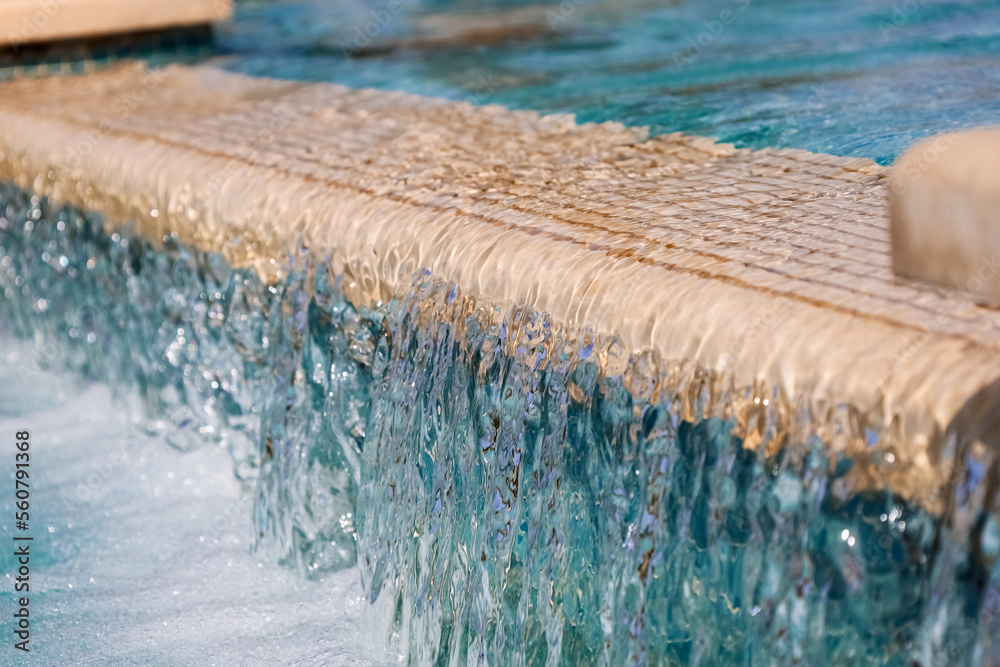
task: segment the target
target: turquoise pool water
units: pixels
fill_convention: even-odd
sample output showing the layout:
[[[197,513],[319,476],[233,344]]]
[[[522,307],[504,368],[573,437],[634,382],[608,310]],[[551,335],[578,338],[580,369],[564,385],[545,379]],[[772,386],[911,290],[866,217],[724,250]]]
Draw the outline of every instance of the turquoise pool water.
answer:
[[[512,2],[448,2],[371,0],[363,2],[245,2],[238,5],[234,25],[220,36],[220,47],[232,53],[225,66],[245,73],[391,89],[548,112],[572,112],[582,121],[617,121],[630,125],[648,125],[654,133],[680,131],[711,136],[746,147],[791,147],[872,158],[887,164],[916,139],[946,130],[1000,123],[1000,1],[946,2],[935,0],[725,0],[666,2],[575,0],[545,3]],[[481,34],[504,6],[518,10],[507,41]],[[477,17],[458,26],[440,17],[455,13]]]

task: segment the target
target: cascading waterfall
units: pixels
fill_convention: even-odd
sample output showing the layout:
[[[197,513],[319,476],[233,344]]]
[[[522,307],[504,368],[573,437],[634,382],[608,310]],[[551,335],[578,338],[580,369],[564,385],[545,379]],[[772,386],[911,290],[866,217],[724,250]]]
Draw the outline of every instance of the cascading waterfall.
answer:
[[[236,474],[256,495],[257,552],[309,574],[360,566],[372,636],[409,665],[1000,664],[1000,512],[995,454],[953,442],[957,482],[934,503],[895,496],[885,484],[864,484],[885,465],[891,434],[844,405],[817,415],[805,397],[787,399],[762,386],[715,396],[708,382],[692,382],[652,355],[627,355],[612,337],[562,329],[544,315],[507,304],[480,304],[421,273],[407,298],[366,308],[351,304],[326,262],[303,250],[293,251],[274,284],[169,237],[151,243],[120,229],[107,233],[100,218],[5,185],[0,186],[0,280],[3,320],[18,336],[33,338],[41,358],[114,385],[137,384],[146,402],[151,430],[166,430],[169,443],[185,451],[211,442],[229,447]],[[831,454],[830,441],[854,438],[865,443],[863,455]]]
[[[831,456],[802,409],[790,418],[757,402],[757,447],[733,435],[736,421],[706,414],[708,399],[693,387],[672,386],[650,356],[624,357],[615,343],[584,335],[563,336],[544,316],[512,308],[478,313],[448,286],[427,282],[414,288],[377,351],[359,505],[360,564],[374,619],[412,664],[571,665],[677,664],[910,664],[914,657],[960,645],[969,656],[968,611],[983,605],[983,584],[949,568],[941,574],[946,590],[934,590],[933,554],[942,523],[919,507],[885,491],[856,491],[847,477],[854,461]],[[949,609],[945,641],[931,646],[928,611],[940,605]],[[995,540],[995,515],[980,526]],[[958,569],[988,565],[968,561]]]

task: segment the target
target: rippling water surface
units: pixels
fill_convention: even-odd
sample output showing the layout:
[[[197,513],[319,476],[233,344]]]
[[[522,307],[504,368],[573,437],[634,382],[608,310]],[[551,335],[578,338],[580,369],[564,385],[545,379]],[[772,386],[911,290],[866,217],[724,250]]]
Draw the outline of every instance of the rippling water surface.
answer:
[[[628,125],[648,125],[654,133],[682,131],[711,136],[746,147],[789,147],[873,158],[887,164],[917,138],[952,129],[1000,123],[1000,1],[947,2],[939,0],[726,0],[663,2],[636,0],[566,0],[562,3],[386,1],[361,2],[248,2],[238,5],[236,21],[219,42],[234,53],[227,66],[246,73],[392,89],[547,112],[572,112],[582,121],[618,121]]]

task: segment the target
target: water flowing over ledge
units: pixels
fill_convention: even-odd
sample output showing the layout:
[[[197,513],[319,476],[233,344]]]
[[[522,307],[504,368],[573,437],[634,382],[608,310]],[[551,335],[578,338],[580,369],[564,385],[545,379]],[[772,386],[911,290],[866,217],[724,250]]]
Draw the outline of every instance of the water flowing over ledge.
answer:
[[[180,450],[215,441],[230,448],[237,477],[256,489],[256,551],[310,575],[359,564],[373,641],[414,664],[956,664],[998,664],[998,554],[997,384],[1000,314],[953,295],[890,278],[883,170],[872,162],[794,151],[744,151],[692,136],[645,137],[639,130],[381,92],[250,79],[209,69],[124,67],[94,76],[3,84],[0,99],[0,176],[16,184],[2,186],[4,320],[55,359],[112,384],[137,383],[156,427]]]
[[[0,188],[0,281],[3,321],[33,339],[42,358],[109,382],[138,384],[155,427],[181,450],[219,442],[229,447],[237,476],[256,489],[257,552],[310,574],[360,565],[373,641],[413,664],[702,664],[997,664],[1000,599],[998,473],[994,451],[970,443],[946,452],[954,482],[909,501],[885,485],[896,459],[883,431],[846,404],[818,418],[803,399],[791,411],[757,388],[712,396],[710,383],[674,374],[652,354],[626,354],[618,340],[558,326],[547,315],[509,303],[489,305],[419,272],[402,298],[359,309],[344,297],[345,278],[308,252],[295,251],[266,283],[251,269],[232,269],[221,255],[188,247],[169,235],[152,243],[122,225],[106,231],[102,219],[7,185]]]
[[[117,221],[132,220],[140,234],[153,240],[172,233],[193,247],[220,252],[235,267],[253,266],[269,282],[290,247],[307,247],[343,280],[344,295],[356,307],[373,307],[405,296],[418,269],[481,303],[515,303],[526,311],[545,313],[560,327],[615,336],[625,355],[653,353],[673,377],[706,382],[708,401],[753,387],[753,397],[771,396],[788,413],[803,399],[819,425],[832,420],[840,404],[853,405],[861,424],[878,423],[895,448],[889,485],[908,498],[948,483],[948,429],[976,440],[990,417],[976,406],[996,404],[1000,314],[933,288],[892,279],[881,167],[869,161],[792,151],[740,151],[704,138],[670,135],[646,141],[643,131],[614,125],[576,125],[569,117],[548,117],[384,92],[253,79],[205,68],[146,70],[136,65],[92,76],[4,84],[0,107],[0,177],[100,212]]]

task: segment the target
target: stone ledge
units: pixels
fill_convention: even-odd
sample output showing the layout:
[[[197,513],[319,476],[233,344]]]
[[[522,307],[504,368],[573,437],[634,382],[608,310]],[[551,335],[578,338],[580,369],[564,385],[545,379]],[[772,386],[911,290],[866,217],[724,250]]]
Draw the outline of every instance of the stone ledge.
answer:
[[[0,0],[0,46],[15,47],[19,45],[155,30],[173,27],[205,24],[230,17],[232,13],[232,0]]]
[[[892,274],[884,169],[871,161],[785,150],[744,151],[700,137],[669,135],[647,139],[645,131],[612,123],[577,125],[573,118],[471,105],[390,92],[249,78],[209,68],[173,67],[152,72],[135,65],[92,75],[16,81],[0,85],[0,178],[104,214],[113,223],[135,221],[137,231],[155,240],[167,233],[272,277],[291,247],[302,245],[329,262],[356,304],[406,295],[418,267],[486,304],[511,302],[549,314],[555,324],[617,336],[627,353],[651,352],[686,378],[712,378],[714,391],[774,397],[771,409],[786,414],[808,399],[810,414],[824,422],[846,404],[860,433],[870,424],[886,433],[895,453],[886,484],[908,497],[939,486],[949,473],[945,432],[977,429],[954,421],[983,413],[965,406],[998,404],[1000,365],[1000,313],[925,284],[900,280]],[[829,438],[832,450],[866,454],[866,443]]]

